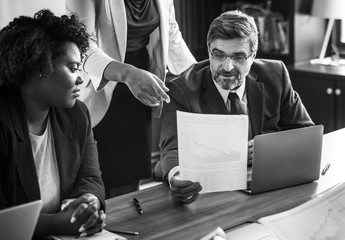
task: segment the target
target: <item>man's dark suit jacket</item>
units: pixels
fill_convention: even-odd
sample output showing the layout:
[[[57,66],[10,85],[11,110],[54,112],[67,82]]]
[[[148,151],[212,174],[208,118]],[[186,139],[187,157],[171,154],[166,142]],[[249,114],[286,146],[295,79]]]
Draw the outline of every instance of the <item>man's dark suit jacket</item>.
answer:
[[[284,64],[280,61],[273,60],[255,59],[251,69],[246,79],[246,90],[248,115],[249,119],[250,138],[260,134],[285,130],[314,125],[299,96],[292,88],[288,72]],[[181,76],[168,83],[167,86],[170,89],[168,93],[171,99],[171,103],[165,105],[163,110],[161,134],[160,138],[161,158],[161,162],[164,179],[172,167],[178,166],[178,154],[176,116],[176,110],[193,113],[216,114],[229,114],[225,104],[219,92],[215,86],[211,76],[209,61],[205,60],[192,66]]]
[[[60,179],[61,200],[68,198],[75,198],[84,193],[91,193],[98,197],[104,210],[105,204],[104,187],[99,168],[97,148],[96,143],[93,138],[88,110],[84,104],[77,100],[74,106],[70,109],[51,108],[49,114],[52,126],[58,167],[59,171]],[[32,152],[23,100],[18,90],[14,88],[0,87],[0,107],[1,111],[0,116],[0,209],[40,199],[40,191]]]

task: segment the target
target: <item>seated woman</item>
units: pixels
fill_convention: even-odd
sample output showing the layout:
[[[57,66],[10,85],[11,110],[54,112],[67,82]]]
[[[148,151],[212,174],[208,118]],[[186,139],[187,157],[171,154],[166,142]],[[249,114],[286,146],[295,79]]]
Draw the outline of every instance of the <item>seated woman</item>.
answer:
[[[83,81],[79,72],[82,59],[88,47],[88,36],[85,30],[85,26],[81,24],[75,15],[58,17],[48,10],[40,10],[33,18],[23,16],[16,18],[0,31],[0,189],[0,209],[40,199],[43,201],[43,207],[34,233],[35,237],[53,234],[62,234],[87,236],[103,230],[105,219],[104,187],[99,168],[97,148],[94,140],[88,111],[85,105],[77,100],[80,85]]]

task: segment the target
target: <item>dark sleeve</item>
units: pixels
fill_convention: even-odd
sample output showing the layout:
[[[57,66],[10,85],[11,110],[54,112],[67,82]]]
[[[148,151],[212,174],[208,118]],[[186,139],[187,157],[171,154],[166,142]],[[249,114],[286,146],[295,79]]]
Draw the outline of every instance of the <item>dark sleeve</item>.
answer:
[[[81,146],[81,163],[75,184],[70,197],[78,197],[85,193],[90,193],[98,197],[102,205],[101,209],[105,210],[105,199],[104,186],[103,181],[101,177],[101,173],[98,158],[97,144],[93,137],[93,133],[91,127],[90,115],[85,105],[81,103],[81,107],[84,113],[86,125],[85,129],[86,133],[86,138],[83,143],[85,143],[83,149]]]
[[[283,89],[281,103],[281,109],[279,125],[281,130],[285,130],[297,128],[302,127],[313,126],[314,124],[301,100],[301,99],[297,92],[293,90],[290,77],[285,65],[281,62],[282,79]]]
[[[5,197],[4,190],[4,185],[3,187],[4,182],[5,172],[7,168],[6,165],[6,159],[8,159],[7,152],[5,148],[5,136],[3,127],[0,121],[0,209],[6,208],[8,204]]]
[[[166,182],[167,178],[167,175],[172,168],[179,165],[178,158],[177,128],[176,111],[180,111],[189,112],[190,110],[187,99],[183,91],[176,83],[171,83],[166,85],[169,89],[168,95],[169,94],[171,101],[169,104],[164,103],[162,115],[162,122],[160,138],[160,145],[161,163],[163,174],[163,178]]]

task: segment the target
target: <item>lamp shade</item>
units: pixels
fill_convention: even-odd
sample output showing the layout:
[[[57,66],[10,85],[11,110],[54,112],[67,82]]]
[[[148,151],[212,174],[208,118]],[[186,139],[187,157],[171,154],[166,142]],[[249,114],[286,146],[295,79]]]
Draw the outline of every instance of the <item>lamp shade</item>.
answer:
[[[345,19],[345,0],[314,0],[313,3],[311,14],[315,16],[316,16],[329,19]]]

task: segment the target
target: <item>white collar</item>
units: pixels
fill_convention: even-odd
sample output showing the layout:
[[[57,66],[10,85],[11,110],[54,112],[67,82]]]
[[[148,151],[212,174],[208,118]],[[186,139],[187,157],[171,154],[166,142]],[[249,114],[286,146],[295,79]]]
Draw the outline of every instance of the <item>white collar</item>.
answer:
[[[226,90],[224,89],[213,80],[214,83],[219,92],[222,97],[224,101],[225,104],[227,101],[230,90]],[[243,100],[244,95],[245,91],[246,79],[245,79],[239,88],[238,87],[235,91],[231,91],[231,92],[235,92],[238,96],[240,100]]]

